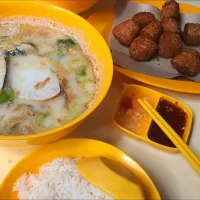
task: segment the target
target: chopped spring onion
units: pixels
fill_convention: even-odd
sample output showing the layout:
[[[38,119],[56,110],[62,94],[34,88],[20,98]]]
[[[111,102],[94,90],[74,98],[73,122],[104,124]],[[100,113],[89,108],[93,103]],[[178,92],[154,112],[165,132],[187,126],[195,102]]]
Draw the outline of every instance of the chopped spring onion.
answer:
[[[5,40],[9,38],[8,36],[1,36],[0,39],[0,41]]]
[[[11,88],[7,88],[1,91],[0,92],[0,104],[5,103],[11,101],[15,99],[15,93],[13,89]]]
[[[71,47],[75,45],[76,44],[73,39],[69,38],[70,39],[58,39],[56,43],[57,44],[58,52],[57,52],[59,56],[60,57],[64,56],[66,52],[66,49]]]
[[[11,128],[10,127],[11,131],[16,131],[19,127],[19,123],[14,124]]]
[[[57,43],[58,47],[60,45],[66,46],[64,47],[68,48],[76,44],[74,40],[70,38],[68,39],[58,39],[56,43]]]
[[[48,111],[47,113],[42,113],[38,112],[35,119],[36,124],[40,125],[41,124],[42,124],[45,119],[49,116],[49,115]]]
[[[85,76],[86,74],[86,66],[82,65],[84,66],[81,66],[78,68],[77,75],[81,76]]]

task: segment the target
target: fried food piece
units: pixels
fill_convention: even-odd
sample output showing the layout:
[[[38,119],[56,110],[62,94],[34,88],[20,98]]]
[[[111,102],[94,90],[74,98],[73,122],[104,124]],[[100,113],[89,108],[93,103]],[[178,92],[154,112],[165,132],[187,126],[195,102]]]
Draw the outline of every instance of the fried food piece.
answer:
[[[181,51],[182,47],[182,42],[180,36],[178,34],[170,32],[164,32],[161,36],[158,42],[158,53],[160,57],[167,58],[172,58],[178,54]]]
[[[178,23],[175,19],[171,18],[164,18],[162,22],[162,25],[163,31],[173,32],[174,33],[181,34],[181,28],[179,22]]]
[[[154,20],[150,22],[147,26],[143,28],[140,35],[146,37],[155,41],[156,42],[157,42],[162,32],[162,28],[161,24],[158,20]]]
[[[163,6],[162,5],[161,16],[161,20],[164,20],[166,18],[173,18],[178,21],[180,20],[180,11],[179,4],[174,0],[167,0]]]
[[[200,53],[196,50],[187,48],[172,59],[171,63],[173,67],[174,68],[181,74],[192,77],[200,73]]]
[[[126,45],[130,45],[133,41],[139,34],[140,30],[139,26],[136,24],[138,23],[136,23],[131,20],[127,20],[127,21],[121,23],[114,28],[112,32],[115,37],[121,44]]]
[[[149,12],[142,12],[138,13],[132,17],[132,20],[136,23],[138,24],[141,29],[148,25],[151,21],[155,20],[155,18],[154,14],[153,14]]]
[[[184,28],[183,37],[184,35],[184,41],[186,45],[200,45],[200,24],[194,23],[187,23]]]
[[[130,54],[131,57],[137,61],[147,61],[152,58],[155,53],[157,49],[157,44],[152,40],[148,38],[141,36],[137,38],[136,38],[131,45],[129,50]]]

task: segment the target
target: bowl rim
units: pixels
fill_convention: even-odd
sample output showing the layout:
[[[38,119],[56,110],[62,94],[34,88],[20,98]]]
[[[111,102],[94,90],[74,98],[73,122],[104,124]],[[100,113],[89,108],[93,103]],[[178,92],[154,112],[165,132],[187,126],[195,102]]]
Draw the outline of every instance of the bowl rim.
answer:
[[[113,67],[111,67],[110,70],[110,76],[108,76],[107,81],[108,79],[108,83],[107,85],[101,93],[101,94],[88,109],[78,117],[68,123],[61,126],[57,128],[52,129],[45,132],[36,133],[28,135],[13,136],[1,135],[0,136],[0,141],[5,140],[9,141],[18,140],[28,140],[37,138],[58,133],[77,124],[87,117],[90,114],[98,107],[105,97],[108,92],[109,89],[112,81],[113,75]],[[26,2],[26,1],[22,3],[25,4],[34,4],[39,5],[45,7],[50,7],[55,10],[59,12],[61,11],[78,19],[92,28],[95,33],[101,41],[101,44],[103,44],[107,50],[107,53],[110,58],[110,59],[106,61],[111,63],[109,64],[113,66],[113,63],[111,53],[109,48],[106,42],[103,37],[97,30],[95,27],[82,17],[75,13],[67,9],[62,8],[58,6],[45,2],[37,1]],[[13,3],[4,0],[5,1],[0,1],[0,4],[7,3]],[[17,1],[19,2],[14,2],[15,4],[17,3],[21,3],[22,1]],[[27,16],[31,16],[29,15],[24,15]]]

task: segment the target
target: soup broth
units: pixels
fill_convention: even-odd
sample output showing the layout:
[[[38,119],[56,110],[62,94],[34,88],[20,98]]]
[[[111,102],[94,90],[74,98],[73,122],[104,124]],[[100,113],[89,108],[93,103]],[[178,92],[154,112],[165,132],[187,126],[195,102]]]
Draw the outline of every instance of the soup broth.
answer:
[[[97,71],[94,71],[95,66],[91,59],[84,51],[84,49],[76,38],[49,26],[42,26],[32,23],[20,23],[20,20],[14,21],[7,20],[0,24],[0,113],[0,135],[21,135],[32,134],[42,132],[59,127],[71,121],[79,116],[86,111],[94,99],[98,85]]]

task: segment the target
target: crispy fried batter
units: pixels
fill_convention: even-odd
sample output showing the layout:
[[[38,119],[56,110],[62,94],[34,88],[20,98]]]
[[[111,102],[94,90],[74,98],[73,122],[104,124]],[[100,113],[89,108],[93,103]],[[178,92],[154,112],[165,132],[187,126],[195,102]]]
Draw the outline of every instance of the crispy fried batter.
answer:
[[[146,38],[142,36],[141,36],[134,40],[135,41],[131,44],[130,49],[130,56],[137,61],[146,61],[153,57],[157,49],[157,44],[152,40],[148,38]]]
[[[177,34],[181,34],[181,32],[180,23],[175,20],[176,19],[170,18],[164,18],[163,22],[162,20],[162,25],[163,31],[177,33]]]
[[[148,25],[151,21],[155,20],[155,18],[154,14],[153,14],[149,12],[140,12],[138,13],[132,17],[132,20],[136,23],[138,24],[141,29]]]
[[[172,58],[178,54],[181,51],[182,47],[182,42],[180,36],[178,34],[170,32],[164,32],[161,36],[158,42],[158,53],[160,57],[167,58]]]
[[[166,18],[173,18],[178,21],[180,20],[180,11],[179,4],[174,0],[167,0],[163,6],[162,5],[161,16],[161,20],[164,20]]]
[[[140,35],[145,37],[149,37],[147,38],[154,40],[156,43],[159,38],[162,32],[162,28],[161,24],[158,20],[154,20],[150,22],[147,26],[143,28]]]
[[[68,100],[69,102],[69,97],[67,91],[67,87],[66,89],[67,85],[67,79],[61,74],[57,72],[56,75],[57,75],[61,90],[67,102]]]
[[[184,41],[186,45],[200,45],[200,24],[191,23],[187,23],[184,28],[184,32],[183,33],[184,37]]]
[[[36,89],[40,89],[45,87],[47,83],[49,83],[51,78],[49,77],[47,77],[43,82],[39,82],[33,87]]]
[[[180,53],[175,57],[173,58],[171,62],[173,67],[174,68],[181,74],[185,75],[186,76],[190,76],[192,77],[196,75],[200,72],[200,54],[197,50],[186,48],[188,49],[186,49]]]
[[[115,37],[121,44],[126,45],[130,45],[133,41],[139,34],[140,30],[139,26],[134,22],[132,20],[128,20],[126,21],[121,23],[117,26],[114,28],[112,32]]]

